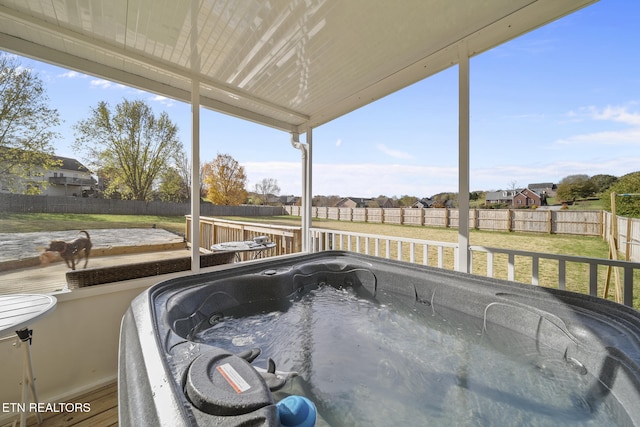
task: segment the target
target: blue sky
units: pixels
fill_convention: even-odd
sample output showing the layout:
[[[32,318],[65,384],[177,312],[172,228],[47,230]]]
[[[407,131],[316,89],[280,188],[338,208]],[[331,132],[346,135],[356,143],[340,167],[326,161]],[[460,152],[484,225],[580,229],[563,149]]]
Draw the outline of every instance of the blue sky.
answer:
[[[640,170],[640,24],[640,2],[636,0],[602,0],[596,4],[471,59],[471,190],[496,190],[538,182],[556,182],[572,174],[608,174],[619,176]],[[318,128],[313,132],[314,152],[313,194],[366,197],[411,195],[423,197],[446,191],[457,191],[458,138],[457,133],[457,66]],[[201,161],[211,161],[220,153],[229,154],[246,168],[249,191],[262,178],[276,178],[282,194],[301,194],[300,152],[290,145],[289,134],[203,109],[201,123]],[[166,111],[180,129],[180,137],[187,151],[190,143],[190,107],[186,104],[27,59],[21,59],[22,64],[34,69],[45,83],[51,106],[59,110],[64,123],[59,129],[64,137],[56,143],[56,155],[80,158],[70,147],[74,137],[72,125],[89,116],[89,109],[104,99],[113,106],[125,99],[145,99],[157,112]]]

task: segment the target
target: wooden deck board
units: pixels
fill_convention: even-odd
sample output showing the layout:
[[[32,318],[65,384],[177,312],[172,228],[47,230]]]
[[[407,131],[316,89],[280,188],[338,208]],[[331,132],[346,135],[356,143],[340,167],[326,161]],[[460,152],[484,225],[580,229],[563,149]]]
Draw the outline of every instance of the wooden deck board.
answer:
[[[65,273],[70,270],[63,261],[50,264],[7,271],[0,271],[0,294],[24,293],[47,293],[67,290]],[[104,267],[118,265],[123,265],[150,260],[161,260],[188,256],[189,254],[185,249],[177,250],[129,254],[91,258],[89,263],[89,267]]]
[[[109,427],[118,425],[117,387],[117,383],[115,382],[103,387],[96,389],[70,400],[65,403],[70,403],[89,404],[89,411],[85,412],[43,413],[43,421],[39,426],[44,427]],[[37,419],[34,413],[28,417],[28,426],[38,426]],[[8,427],[13,425],[11,421],[1,427]]]

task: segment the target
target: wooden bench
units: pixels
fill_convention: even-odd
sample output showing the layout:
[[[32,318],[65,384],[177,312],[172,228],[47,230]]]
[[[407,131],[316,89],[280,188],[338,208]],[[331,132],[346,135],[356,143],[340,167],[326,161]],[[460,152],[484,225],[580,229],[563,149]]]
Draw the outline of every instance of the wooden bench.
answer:
[[[66,273],[66,279],[69,289],[75,289],[83,287],[134,279],[165,274],[182,271],[186,271],[191,269],[191,257],[176,258],[156,261],[152,261],[108,267],[92,268],[70,271]],[[202,268],[231,263],[234,261],[235,253],[234,251],[205,254],[200,256],[200,267]]]

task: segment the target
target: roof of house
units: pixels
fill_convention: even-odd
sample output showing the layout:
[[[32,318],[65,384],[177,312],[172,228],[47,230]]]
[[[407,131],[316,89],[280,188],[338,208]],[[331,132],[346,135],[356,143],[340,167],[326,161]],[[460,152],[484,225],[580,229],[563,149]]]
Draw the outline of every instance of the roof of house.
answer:
[[[517,189],[519,190],[502,190],[487,192],[485,198],[485,200],[510,200],[522,189]]]
[[[302,2],[278,1],[160,0],[152,2],[124,0],[60,1],[42,0],[20,1],[2,1],[0,9],[0,48],[178,100],[192,102],[192,91],[196,87],[199,105],[289,132],[303,133],[310,127],[316,127],[459,63],[461,56],[474,56],[592,3],[597,0],[486,0],[482,1],[418,0],[371,2],[367,0],[334,1],[312,0]]]
[[[555,188],[556,185],[554,183],[548,182],[550,183],[536,183],[530,184],[526,187],[528,188],[533,189],[541,188],[542,189],[551,188],[549,189]]]
[[[70,158],[57,156],[53,156],[54,160],[57,160],[62,162],[61,166],[58,167],[58,169],[62,169],[72,171],[91,173],[92,172],[77,160],[72,158]]]
[[[515,196],[514,197],[520,194],[527,195],[523,193],[527,193],[532,194],[538,197],[540,197],[540,194],[536,191],[530,188],[525,188],[520,190],[519,190]]]
[[[412,207],[429,207],[433,206],[434,202],[434,200],[429,198],[423,198],[413,203]]]

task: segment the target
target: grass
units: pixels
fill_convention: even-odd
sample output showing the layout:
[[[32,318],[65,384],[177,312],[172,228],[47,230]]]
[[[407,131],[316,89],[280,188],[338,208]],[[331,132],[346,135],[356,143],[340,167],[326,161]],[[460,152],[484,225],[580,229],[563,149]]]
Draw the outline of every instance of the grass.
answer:
[[[181,216],[173,217],[155,216],[119,215],[97,214],[63,214],[35,213],[33,214],[1,214],[0,219],[0,233],[12,233],[88,229],[144,228],[155,226],[176,233],[185,234],[185,218]]]

